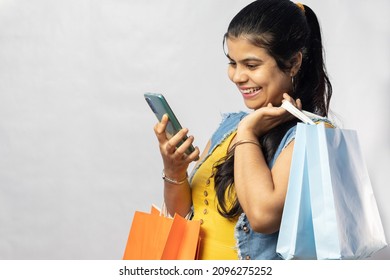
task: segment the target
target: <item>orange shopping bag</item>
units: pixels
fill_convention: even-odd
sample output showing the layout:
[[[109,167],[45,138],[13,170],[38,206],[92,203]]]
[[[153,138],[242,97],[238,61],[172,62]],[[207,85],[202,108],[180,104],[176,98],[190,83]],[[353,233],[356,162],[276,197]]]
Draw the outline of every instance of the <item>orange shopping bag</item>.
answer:
[[[164,217],[160,215],[160,211],[153,207],[151,213],[148,213],[136,211],[134,215],[123,259],[126,260],[192,260],[197,258],[200,227],[200,221],[187,220],[179,215],[175,214],[173,218]]]

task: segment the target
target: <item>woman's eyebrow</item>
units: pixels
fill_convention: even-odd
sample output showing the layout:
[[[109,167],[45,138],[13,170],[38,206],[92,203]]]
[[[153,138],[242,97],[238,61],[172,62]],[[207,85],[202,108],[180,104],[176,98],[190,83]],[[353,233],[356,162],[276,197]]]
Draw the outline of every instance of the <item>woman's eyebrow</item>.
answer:
[[[263,62],[263,60],[257,57],[253,56],[250,56],[242,60],[238,61],[238,62],[242,63],[255,62]],[[230,57],[229,54],[226,54],[226,56],[229,60],[234,61],[236,61]]]
[[[263,60],[257,57],[248,57],[244,59],[239,62],[245,63],[250,62],[263,62]]]

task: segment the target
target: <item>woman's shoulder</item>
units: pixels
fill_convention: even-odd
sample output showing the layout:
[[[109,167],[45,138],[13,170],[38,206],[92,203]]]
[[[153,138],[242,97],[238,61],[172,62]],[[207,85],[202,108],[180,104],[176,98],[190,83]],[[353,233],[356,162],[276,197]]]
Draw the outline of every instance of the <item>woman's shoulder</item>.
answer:
[[[240,111],[236,112],[232,112],[220,114],[222,119],[219,125],[215,131],[214,132],[211,138],[211,145],[213,148],[216,144],[217,145],[233,132],[236,130],[239,123],[248,113],[247,113],[243,111]]]
[[[283,150],[294,140],[295,140],[297,125],[295,125],[289,129],[285,134],[281,141],[272,161],[270,165],[272,167],[276,159]],[[306,115],[311,118],[312,121],[317,124],[320,123],[324,123],[326,128],[327,127],[336,127],[335,123],[330,120],[330,119],[326,117],[322,117],[318,115],[307,112],[305,112]]]
[[[221,116],[222,119],[221,124],[225,123],[224,122],[237,120],[239,121],[249,113],[242,111],[237,111],[239,112],[234,112],[222,113]]]
[[[216,131],[216,132],[220,130],[226,130],[235,129],[240,121],[245,117],[248,113],[247,113],[243,111],[238,111],[240,112],[236,112],[222,113],[221,116],[221,121]]]
[[[303,111],[305,115],[309,117],[313,122],[317,124],[320,123],[325,123],[323,124],[327,127],[336,127],[336,126],[335,122],[331,120],[331,119],[327,117],[323,117],[313,113],[305,111]]]

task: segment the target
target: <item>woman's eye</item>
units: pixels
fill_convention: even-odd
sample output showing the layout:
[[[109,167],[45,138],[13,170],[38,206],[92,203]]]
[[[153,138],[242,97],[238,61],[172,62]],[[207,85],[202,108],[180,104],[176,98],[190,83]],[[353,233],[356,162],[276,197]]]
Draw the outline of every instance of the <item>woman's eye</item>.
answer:
[[[233,66],[237,65],[235,64],[237,63],[233,61],[229,61],[228,64],[228,65]]]
[[[246,67],[251,70],[253,70],[257,68],[257,65],[251,64],[247,64]]]

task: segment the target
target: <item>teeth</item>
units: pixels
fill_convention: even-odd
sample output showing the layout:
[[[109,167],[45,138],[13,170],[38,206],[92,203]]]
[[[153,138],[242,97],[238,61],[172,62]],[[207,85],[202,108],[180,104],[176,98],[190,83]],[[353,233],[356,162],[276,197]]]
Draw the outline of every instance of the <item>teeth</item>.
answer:
[[[242,90],[242,93],[246,94],[250,94],[255,92],[261,89],[259,88],[252,88],[248,89]]]

